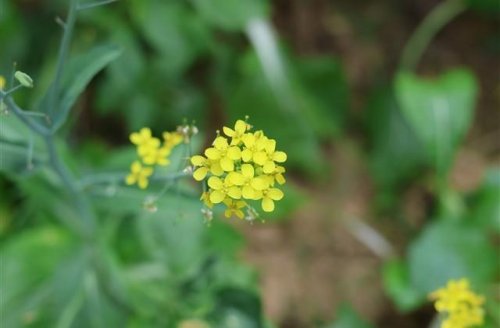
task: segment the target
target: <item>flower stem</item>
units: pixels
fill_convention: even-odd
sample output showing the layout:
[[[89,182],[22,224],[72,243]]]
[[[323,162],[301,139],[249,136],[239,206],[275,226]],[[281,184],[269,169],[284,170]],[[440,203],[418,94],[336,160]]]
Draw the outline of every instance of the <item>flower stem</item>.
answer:
[[[73,31],[76,20],[78,5],[78,0],[71,0],[66,23],[65,22],[63,37],[60,45],[55,76],[51,87],[49,91],[49,100],[48,113],[53,119],[54,111],[58,112],[59,107],[59,101],[58,101],[61,85],[62,77],[66,61],[68,54]]]
[[[416,67],[424,51],[437,33],[448,23],[468,8],[463,0],[448,0],[442,2],[431,11],[420,24],[412,35],[404,48],[402,53],[399,67],[399,71],[413,71]]]

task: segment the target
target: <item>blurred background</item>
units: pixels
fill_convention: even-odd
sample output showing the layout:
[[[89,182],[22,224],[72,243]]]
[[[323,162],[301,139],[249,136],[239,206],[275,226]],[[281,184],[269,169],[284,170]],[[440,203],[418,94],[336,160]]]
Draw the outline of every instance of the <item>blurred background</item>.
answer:
[[[98,59],[104,47],[119,47],[121,55],[93,78],[79,99],[61,133],[59,147],[65,161],[77,177],[116,176],[120,179],[101,180],[86,189],[100,222],[94,241],[83,241],[60,222],[76,215],[57,179],[44,169],[44,147],[23,130],[14,116],[4,111],[0,117],[0,252],[2,265],[0,322],[6,327],[338,327],[431,327],[436,314],[426,295],[453,278],[468,277],[476,291],[487,298],[485,327],[500,326],[499,244],[500,220],[500,2],[493,0],[449,1],[226,0],[125,0],[80,12],[71,44],[69,71]],[[201,133],[194,141],[194,152],[201,152],[220,128],[246,116],[257,129],[262,129],[288,154],[285,195],[274,213],[264,216],[265,223],[223,219],[219,212],[209,226],[202,219],[198,187],[187,178],[161,197],[151,210],[143,202],[155,189],[144,191],[122,185],[120,178],[135,156],[128,134],[147,125],[157,136],[185,122],[195,122]],[[14,64],[35,79],[35,88],[18,92],[14,97],[22,107],[36,111],[53,75],[62,31],[56,18],[65,19],[68,1],[0,0],[0,74],[8,77]],[[182,162],[182,151],[174,152],[172,163]]]

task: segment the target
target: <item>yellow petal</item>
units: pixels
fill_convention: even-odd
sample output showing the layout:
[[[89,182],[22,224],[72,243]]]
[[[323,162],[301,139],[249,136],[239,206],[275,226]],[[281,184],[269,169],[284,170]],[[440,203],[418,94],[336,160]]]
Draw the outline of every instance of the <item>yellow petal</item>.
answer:
[[[140,134],[136,133],[132,133],[129,138],[132,143],[134,144],[138,144],[142,141],[141,140]]]
[[[230,185],[235,185],[239,186],[243,185],[244,181],[243,175],[241,173],[235,172],[230,172],[227,176],[225,182],[226,180],[229,184]]]
[[[224,150],[228,147],[228,143],[226,138],[222,137],[218,137],[214,140],[213,144],[215,148],[220,150]]]
[[[139,161],[134,161],[131,166],[131,172],[134,173],[138,173],[142,170],[142,166]]]
[[[268,190],[267,195],[270,199],[276,200],[280,200],[282,199],[284,195],[282,191],[279,189],[276,188],[272,188]]]
[[[266,144],[265,148],[268,153],[273,153],[275,150],[276,145],[276,141],[273,139],[268,139],[266,143]]]
[[[215,190],[219,190],[223,188],[223,182],[220,178],[212,176],[208,180],[208,186],[213,189]]]
[[[241,151],[238,147],[232,146],[234,147],[230,147],[227,152],[227,157],[233,160],[239,160],[241,157]]]
[[[193,176],[194,179],[198,181],[202,181],[206,176],[208,172],[208,168],[204,167],[202,167],[194,171]]]
[[[224,172],[224,171],[220,165],[221,164],[217,161],[218,162],[212,162],[210,166],[210,172],[214,175],[219,176],[223,174]]]
[[[222,192],[218,190],[213,190],[210,194],[209,198],[212,203],[216,204],[220,203],[224,200],[225,196],[226,195]]]
[[[281,151],[278,151],[273,154],[273,160],[280,163],[285,162],[287,160],[287,156],[286,153]]]
[[[263,169],[264,173],[269,174],[273,173],[275,169],[275,165],[274,162],[270,161],[266,161],[263,167]]]
[[[253,154],[251,150],[247,149],[244,149],[241,153],[241,157],[244,162],[249,162],[252,158]]]
[[[235,131],[240,134],[241,134],[245,133],[247,126],[246,122],[245,122],[241,120],[237,120],[237,122],[235,124]]]
[[[259,177],[251,180],[251,186],[256,190],[263,190],[267,188],[268,188],[269,184],[268,183],[264,178]]]
[[[145,127],[141,129],[140,132],[141,137],[146,138],[150,138],[152,136],[151,129],[150,129],[146,127]]]
[[[253,153],[253,161],[259,165],[264,165],[267,160],[267,154],[265,153],[266,152],[261,151]]]
[[[224,212],[224,216],[227,218],[230,218],[232,214],[232,211],[230,209],[226,209]]]
[[[253,178],[254,176],[254,168],[252,165],[248,164],[243,164],[241,167],[241,171],[243,176],[248,179]]]
[[[250,133],[249,133],[242,135],[242,140],[244,144],[247,148],[251,148],[254,146],[255,142],[256,139],[254,135]]]
[[[239,210],[236,210],[235,213],[238,218],[243,219],[244,215],[243,211]]]
[[[235,131],[229,128],[224,126],[223,128],[223,132],[229,137],[232,137],[235,133]]]
[[[273,200],[267,197],[264,197],[261,204],[262,205],[262,209],[266,212],[272,212],[274,209],[275,208]]]
[[[147,188],[148,184],[148,179],[144,177],[138,180],[138,184],[141,189],[143,189]]]
[[[286,181],[283,175],[281,174],[277,174],[275,177],[277,183],[281,185],[283,185]]]
[[[227,172],[233,171],[234,169],[234,162],[230,159],[227,157],[225,157],[220,160],[220,165],[223,170]]]
[[[127,185],[131,185],[135,183],[136,182],[136,178],[135,175],[131,174],[126,177],[126,183]]]
[[[228,188],[228,192],[227,193],[231,198],[236,199],[240,199],[241,197],[241,189],[238,187],[235,186],[233,187]]]
[[[248,199],[254,199],[256,195],[255,191],[251,186],[245,185],[242,189],[242,194],[243,198]]]
[[[206,158],[202,156],[198,155],[196,155],[191,157],[191,163],[195,166],[201,166],[205,164],[206,162]]]
[[[220,159],[220,151],[214,148],[207,148],[204,153],[205,153],[206,157],[212,160],[216,160]]]

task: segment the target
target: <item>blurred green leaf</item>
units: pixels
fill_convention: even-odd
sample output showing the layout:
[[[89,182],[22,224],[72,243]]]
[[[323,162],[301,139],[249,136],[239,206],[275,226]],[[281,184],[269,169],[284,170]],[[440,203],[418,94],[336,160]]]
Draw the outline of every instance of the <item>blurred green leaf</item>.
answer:
[[[415,133],[425,146],[432,165],[437,169],[438,173],[443,174],[447,172],[453,160],[455,151],[470,126],[476,99],[478,86],[473,74],[467,70],[457,69],[448,72],[433,80],[424,79],[407,72],[401,73],[396,77],[395,84],[396,96],[406,119]]]
[[[372,147],[370,162],[375,179],[378,185],[385,191],[389,191],[416,175],[425,162],[425,155],[423,146],[402,115],[399,109],[392,91],[390,88],[380,88],[371,96],[367,110],[368,114],[367,121]]]
[[[306,111],[310,108],[291,108],[285,107],[276,94],[271,89],[263,74],[261,66],[256,56],[251,52],[241,63],[242,76],[238,82],[226,86],[225,94],[227,101],[229,120],[232,124],[238,119],[243,118],[247,115],[251,115],[250,122],[256,130],[263,130],[268,137],[277,140],[277,148],[288,153],[287,167],[297,167],[308,170],[311,174],[320,172],[323,168],[323,163],[318,141],[315,137],[313,129],[309,127],[309,122],[306,115],[301,115],[301,110]]]
[[[398,260],[390,260],[385,262],[382,269],[382,276],[384,288],[396,305],[400,311],[408,311],[414,309],[420,305],[423,300],[422,295],[415,290],[412,286],[409,278],[408,267],[405,262]]]
[[[360,315],[354,310],[352,306],[346,303],[342,303],[337,310],[335,322],[326,328],[373,328],[373,326],[360,317]]]
[[[409,248],[408,260],[411,285],[415,288],[422,297],[442,286],[450,279],[455,279],[467,277],[476,288],[482,288],[491,281],[497,268],[496,260],[497,256],[495,250],[482,230],[474,226],[458,222],[441,220],[428,225],[419,237],[413,241]]]
[[[75,58],[70,61],[62,83],[63,88],[59,105],[59,110],[54,118],[54,129],[58,129],[66,120],[72,107],[79,96],[93,77],[108,64],[119,56],[121,52],[116,46],[108,45],[97,47]],[[48,105],[47,99],[43,103]]]
[[[240,31],[244,29],[246,25],[251,19],[258,18],[264,18],[267,14],[267,10],[266,1],[262,0],[232,1],[234,0],[192,0],[193,3],[201,16],[210,23],[219,28],[231,31]]]
[[[134,1],[130,7],[131,15],[136,21],[144,36],[154,49],[161,55],[157,57],[156,68],[162,71],[172,78],[178,77],[209,44],[211,36],[203,22],[186,6],[182,2],[154,1]]]
[[[228,287],[218,290],[216,297],[217,302],[213,314],[213,319],[212,320],[216,322],[215,327],[230,328],[236,327],[241,328],[259,328],[264,325],[261,302],[257,295],[251,291]]]
[[[470,217],[480,226],[486,229],[490,229],[500,234],[500,169],[492,169],[486,173],[485,180],[480,188],[472,197],[472,205]]]
[[[500,12],[500,2],[496,0],[466,0],[467,4],[473,9],[492,16],[493,17],[498,17],[498,13]]]
[[[44,316],[43,310],[47,310],[45,302],[53,291],[50,281],[54,269],[63,259],[71,254],[73,243],[71,238],[64,230],[48,226],[25,232],[3,246],[0,252],[0,261],[2,265],[2,279],[0,279],[0,314],[3,324],[7,327],[19,327],[31,322],[35,322]]]
[[[313,118],[314,122],[320,136],[326,138],[339,136],[342,129],[345,125],[349,108],[349,91],[345,75],[339,61],[334,58],[328,57],[299,57],[293,60],[294,66],[297,71],[297,80],[303,88],[303,95],[306,106],[315,107],[310,109],[318,114]]]

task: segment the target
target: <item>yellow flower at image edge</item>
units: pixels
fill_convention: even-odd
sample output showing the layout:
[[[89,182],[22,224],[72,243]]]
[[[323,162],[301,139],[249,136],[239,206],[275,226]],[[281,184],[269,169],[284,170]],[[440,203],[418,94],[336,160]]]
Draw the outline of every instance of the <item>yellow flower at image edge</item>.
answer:
[[[148,179],[153,173],[153,168],[149,167],[143,167],[139,161],[134,161],[131,166],[131,172],[126,178],[126,182],[128,185],[132,185],[137,183],[141,189],[145,189],[148,185],[149,181]]]
[[[0,90],[3,90],[6,84],[6,81],[4,77],[0,75]]]
[[[434,305],[437,312],[442,313],[446,315],[442,322],[441,328],[461,328],[478,327],[484,323],[484,311],[482,307],[485,301],[483,297],[470,290],[470,285],[468,280],[464,278],[457,280],[450,280],[445,287],[439,289],[433,292],[429,295],[430,299],[434,301]]]

